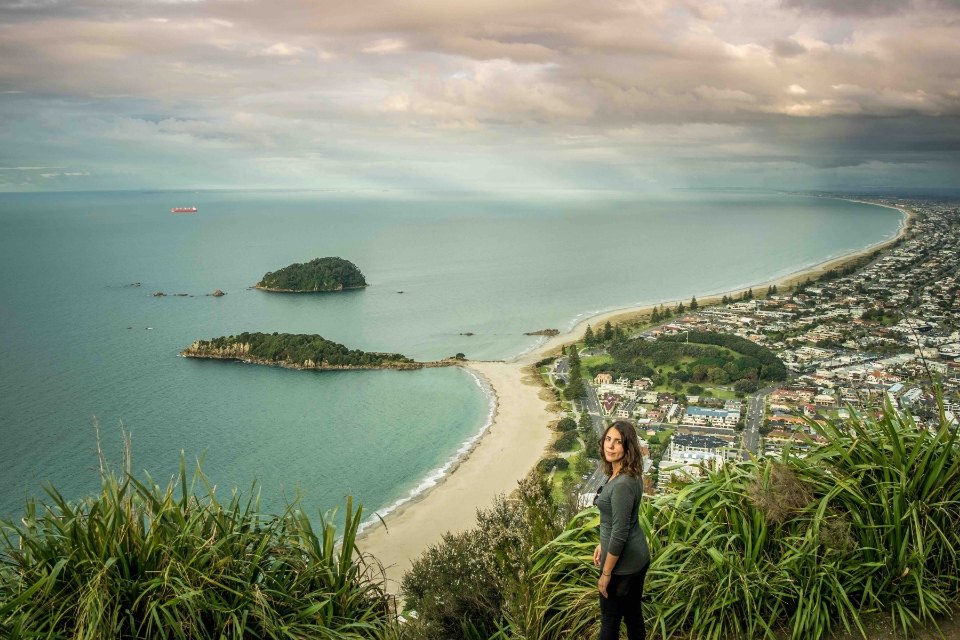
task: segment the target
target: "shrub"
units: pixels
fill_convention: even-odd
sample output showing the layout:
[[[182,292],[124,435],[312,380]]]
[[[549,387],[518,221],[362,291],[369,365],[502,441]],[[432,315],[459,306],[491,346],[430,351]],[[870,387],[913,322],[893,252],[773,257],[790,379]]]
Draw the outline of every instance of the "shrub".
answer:
[[[572,449],[577,441],[577,431],[565,431],[560,433],[559,438],[554,442],[553,446],[554,450],[563,452],[564,451],[568,451]]]
[[[538,464],[537,467],[540,472],[546,474],[550,472],[554,469],[561,470],[565,470],[570,467],[568,459],[558,457],[543,458]]]
[[[510,627],[513,620],[521,618],[531,607],[529,574],[534,552],[558,534],[569,515],[564,506],[554,501],[552,489],[541,474],[535,473],[519,483],[515,500],[499,496],[491,508],[477,511],[477,527],[457,535],[447,534],[440,543],[432,547],[415,561],[410,571],[403,576],[402,587],[408,606],[417,613],[405,630],[410,637],[418,639],[455,638],[489,638]]]
[[[347,500],[343,538],[337,543],[331,514],[321,516],[319,531],[294,503],[278,516],[259,514],[257,498],[244,499],[235,491],[228,502],[220,504],[198,470],[189,485],[182,462],[179,479],[162,488],[151,481],[140,482],[125,474],[103,473],[100,494],[71,505],[54,488],[48,489],[50,503],[27,502],[23,524],[3,523],[0,553],[0,635],[5,637],[92,638],[340,638],[346,635],[374,637],[393,624],[385,605],[382,571],[356,554],[355,537],[362,511]]]

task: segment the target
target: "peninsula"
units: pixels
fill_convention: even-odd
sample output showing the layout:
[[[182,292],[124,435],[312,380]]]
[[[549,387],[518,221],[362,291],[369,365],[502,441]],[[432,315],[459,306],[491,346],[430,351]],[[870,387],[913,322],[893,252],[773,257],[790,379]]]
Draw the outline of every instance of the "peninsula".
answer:
[[[396,369],[401,370],[452,365],[446,361],[434,362],[417,362],[401,354],[370,352],[349,349],[343,345],[313,334],[259,333],[243,333],[233,336],[227,336],[195,341],[179,355],[186,357],[206,359],[235,360],[256,364],[306,370],[385,369]]]
[[[266,273],[254,287],[265,291],[295,293],[332,292],[367,287],[363,273],[351,261],[338,257],[325,257],[315,259],[305,263],[295,263],[276,271]]]

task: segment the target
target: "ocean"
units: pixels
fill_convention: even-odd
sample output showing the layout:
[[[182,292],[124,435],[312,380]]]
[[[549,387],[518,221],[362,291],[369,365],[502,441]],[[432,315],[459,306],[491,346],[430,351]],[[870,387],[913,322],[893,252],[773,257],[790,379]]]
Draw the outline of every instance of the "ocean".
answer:
[[[741,288],[883,240],[895,234],[903,216],[893,210],[849,201],[771,193],[682,191],[658,194],[571,191],[490,196],[456,193],[386,192],[202,192],[0,193],[0,518],[18,517],[25,497],[40,495],[48,483],[72,500],[98,488],[95,422],[99,423],[105,455],[115,463],[121,462],[121,427],[131,434],[134,470],[163,483],[177,471],[181,455],[191,468],[200,458],[207,478],[224,491],[258,482],[265,509],[276,511],[297,495],[313,514],[343,503],[346,495],[381,513],[432,485],[491,420],[490,395],[471,373],[455,368],[416,371],[308,372],[179,358],[177,353],[194,340],[247,331],[315,333],[360,350],[400,352],[418,359],[435,359],[461,352],[474,359],[510,359],[537,347],[541,339],[523,333],[547,328],[568,329],[584,317],[604,310]],[[333,294],[283,295],[249,289],[267,271],[326,255],[353,260],[371,284],[366,289]],[[198,214],[170,214],[173,206],[198,206]],[[207,296],[217,288],[227,293],[221,298]]]

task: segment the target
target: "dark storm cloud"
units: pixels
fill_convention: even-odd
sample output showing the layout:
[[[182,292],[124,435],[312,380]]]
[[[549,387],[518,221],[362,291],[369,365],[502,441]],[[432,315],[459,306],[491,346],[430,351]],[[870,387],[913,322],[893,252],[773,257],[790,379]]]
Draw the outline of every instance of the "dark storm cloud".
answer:
[[[840,16],[856,16],[867,17],[888,15],[912,9],[923,8],[932,8],[940,10],[960,10],[960,4],[954,0],[782,0],[784,7],[825,12]]]

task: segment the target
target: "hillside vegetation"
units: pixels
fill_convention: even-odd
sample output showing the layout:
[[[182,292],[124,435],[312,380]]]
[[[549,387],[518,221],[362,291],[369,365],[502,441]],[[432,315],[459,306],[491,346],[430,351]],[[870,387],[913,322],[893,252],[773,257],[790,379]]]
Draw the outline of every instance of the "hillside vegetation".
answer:
[[[295,263],[276,271],[266,273],[256,287],[267,290],[289,292],[328,292],[365,287],[367,284],[361,271],[351,261],[338,257],[315,258],[307,263]]]
[[[597,569],[591,561],[600,522],[595,507],[576,513],[572,504],[558,502],[545,479],[537,474],[521,483],[516,498],[502,498],[479,512],[477,528],[446,536],[417,559],[402,583],[408,603],[418,613],[399,625],[384,606],[384,584],[375,561],[359,555],[354,536],[360,512],[349,505],[341,548],[329,517],[320,517],[318,528],[294,505],[278,517],[259,514],[256,501],[235,495],[222,504],[204,482],[188,482],[181,465],[180,477],[165,488],[106,473],[100,494],[72,505],[51,488],[47,503],[28,501],[21,524],[5,523],[0,548],[0,636],[7,638],[319,638],[556,640],[597,636]],[[837,631],[866,635],[865,618],[881,614],[906,636],[960,605],[960,448],[945,419],[936,432],[918,429],[913,420],[887,407],[878,418],[857,415],[819,428],[830,443],[802,459],[786,451],[781,459],[731,464],[673,492],[642,502],[640,517],[653,557],[646,583],[645,613],[651,638],[715,639],[816,639]]]
[[[347,502],[345,526],[339,543],[331,515],[319,515],[317,525],[294,504],[278,516],[260,514],[258,501],[235,493],[222,503],[199,473],[189,483],[182,464],[179,477],[163,488],[151,481],[137,482],[128,474],[103,474],[101,493],[73,505],[51,488],[48,503],[28,502],[22,524],[4,523],[0,552],[0,638],[77,638],[100,640],[127,638],[224,639],[259,638],[315,638],[380,637],[395,625],[388,611],[376,564],[354,556],[354,540],[362,512]]]
[[[838,629],[863,633],[863,617],[873,613],[885,614],[904,634],[955,608],[960,600],[960,454],[956,433],[943,424],[936,433],[918,429],[912,419],[887,409],[879,419],[860,417],[828,424],[820,430],[830,443],[803,459],[786,453],[782,459],[736,464],[710,474],[707,478],[643,503],[640,520],[651,546],[653,561],[646,580],[645,614],[661,638],[818,638]],[[536,610],[523,629],[526,636],[547,639],[581,637],[596,633],[596,571],[588,561],[598,537],[598,513],[593,508],[579,514],[559,537],[538,552],[534,573]]]

